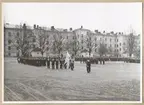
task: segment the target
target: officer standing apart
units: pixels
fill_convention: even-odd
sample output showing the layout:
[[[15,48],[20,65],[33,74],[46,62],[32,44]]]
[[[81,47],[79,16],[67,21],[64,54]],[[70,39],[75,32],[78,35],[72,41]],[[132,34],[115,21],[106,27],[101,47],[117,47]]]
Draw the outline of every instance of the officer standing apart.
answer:
[[[90,60],[87,60],[86,65],[87,73],[90,73],[91,71],[91,64]]]

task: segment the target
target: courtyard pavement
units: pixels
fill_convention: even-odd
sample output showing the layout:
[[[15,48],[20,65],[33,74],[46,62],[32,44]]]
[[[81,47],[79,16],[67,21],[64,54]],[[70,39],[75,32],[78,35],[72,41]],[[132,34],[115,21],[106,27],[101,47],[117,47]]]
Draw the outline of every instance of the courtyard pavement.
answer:
[[[108,62],[107,61],[105,65],[96,64],[92,64],[91,71],[92,72],[88,74],[86,71],[86,65],[82,63],[76,62],[75,61],[75,66],[74,71],[68,70],[54,70],[48,69],[45,67],[37,67],[28,65],[20,64],[17,63],[16,59],[12,58],[5,58],[4,65],[4,100],[7,101],[139,101],[140,99],[140,76],[141,72],[140,68],[140,64],[133,63],[115,62]]]

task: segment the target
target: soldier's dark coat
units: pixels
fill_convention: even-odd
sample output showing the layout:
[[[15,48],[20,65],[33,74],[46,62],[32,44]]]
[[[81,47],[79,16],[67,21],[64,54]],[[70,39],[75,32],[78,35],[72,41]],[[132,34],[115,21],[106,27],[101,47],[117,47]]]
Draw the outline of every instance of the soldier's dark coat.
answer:
[[[91,69],[91,62],[88,60],[87,59],[86,65],[87,73],[90,73]]]
[[[59,61],[60,60],[56,59],[56,69],[59,69]]]
[[[51,62],[52,62],[52,69],[55,69],[55,60],[53,58]]]
[[[47,68],[50,68],[50,59],[48,58],[46,62],[47,62]]]

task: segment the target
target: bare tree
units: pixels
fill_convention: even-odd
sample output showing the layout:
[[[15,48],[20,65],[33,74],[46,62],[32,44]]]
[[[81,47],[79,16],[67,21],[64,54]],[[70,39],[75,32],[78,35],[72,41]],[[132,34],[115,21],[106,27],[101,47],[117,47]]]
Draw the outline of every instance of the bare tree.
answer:
[[[135,37],[133,33],[129,33],[131,34],[127,37],[127,51],[129,55],[130,58],[134,52],[135,44]]]
[[[100,43],[99,48],[99,53],[100,57],[107,53],[108,50],[107,49],[104,43]]]
[[[52,48],[53,46],[53,50],[56,54],[56,51],[60,56],[61,52],[64,50],[64,46],[65,42],[64,44],[65,40],[64,37],[62,35],[58,30],[55,35],[53,37],[53,44]]]
[[[78,38],[75,33],[74,31],[73,41],[72,39],[71,44],[71,48],[75,56],[76,56],[81,49],[80,46],[78,39]]]
[[[27,27],[24,23],[23,27],[21,24],[19,27],[19,29],[16,29],[17,33],[13,41],[12,42],[12,46],[16,47],[18,51],[18,57],[20,52],[21,54],[21,56],[29,56],[29,51],[31,47],[31,43],[30,40],[33,36],[33,33],[31,29],[27,29]]]
[[[114,54],[113,48],[112,47],[108,47],[107,52],[110,56]]]
[[[89,31],[87,34],[86,40],[85,44],[86,43],[89,54],[89,56],[90,56],[95,45],[94,41],[93,36]]]
[[[49,51],[47,50],[51,47],[50,46],[49,34],[47,34],[46,30],[40,28],[38,32],[38,37],[36,37],[37,42],[39,47],[41,49],[41,53],[43,57],[43,54],[47,51]]]

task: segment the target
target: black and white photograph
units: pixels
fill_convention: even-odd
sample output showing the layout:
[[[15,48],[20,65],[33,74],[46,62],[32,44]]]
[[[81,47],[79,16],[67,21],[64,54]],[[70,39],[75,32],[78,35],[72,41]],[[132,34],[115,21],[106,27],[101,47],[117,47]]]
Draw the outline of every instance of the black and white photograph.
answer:
[[[18,3],[2,3],[3,41],[3,60],[4,64],[3,69],[3,102],[44,102],[48,103],[63,102],[61,103],[70,102],[97,102],[95,103],[104,102],[142,102],[142,28],[142,3],[68,3],[34,3]]]

